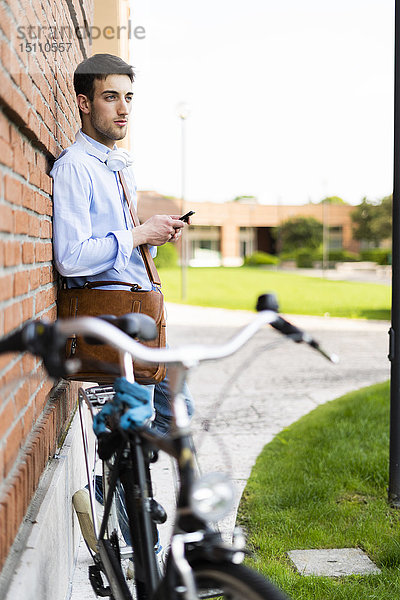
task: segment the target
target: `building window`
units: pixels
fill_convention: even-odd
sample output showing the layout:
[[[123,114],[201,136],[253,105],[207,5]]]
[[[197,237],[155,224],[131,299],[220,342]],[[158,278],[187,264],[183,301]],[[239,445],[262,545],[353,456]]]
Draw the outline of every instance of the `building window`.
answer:
[[[343,230],[342,226],[331,226],[333,227],[329,227],[329,248],[333,250],[339,250],[343,248]]]
[[[221,245],[220,238],[221,234],[220,227],[208,226],[190,226],[188,233],[190,252],[189,261],[192,266],[218,266],[221,262]]]

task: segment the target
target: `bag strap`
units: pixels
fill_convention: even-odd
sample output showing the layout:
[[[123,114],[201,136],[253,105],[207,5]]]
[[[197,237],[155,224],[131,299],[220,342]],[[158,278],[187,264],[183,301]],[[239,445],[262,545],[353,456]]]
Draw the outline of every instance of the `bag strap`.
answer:
[[[127,282],[117,281],[87,281],[83,286],[83,288],[90,289],[111,285],[126,286],[130,287],[132,292],[133,291],[138,291],[143,287],[138,284],[135,284]]]
[[[149,248],[147,244],[143,244],[139,246],[146,269],[150,280],[153,284],[157,285],[161,285],[161,281],[152,257],[150,253]],[[125,177],[122,171],[118,172],[119,177],[123,190],[126,201],[131,215],[134,226],[136,227],[140,225],[139,219],[131,199],[130,193],[127,185]]]

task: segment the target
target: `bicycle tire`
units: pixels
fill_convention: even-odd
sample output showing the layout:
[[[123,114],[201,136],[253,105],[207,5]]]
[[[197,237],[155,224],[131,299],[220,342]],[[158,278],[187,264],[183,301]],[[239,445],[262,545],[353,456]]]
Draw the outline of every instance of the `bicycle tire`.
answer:
[[[251,600],[288,600],[288,597],[267,580],[259,573],[243,565],[237,565],[229,562],[215,563],[204,561],[192,565],[199,599],[208,599]]]
[[[108,581],[112,594],[111,598],[114,600],[132,600],[132,595],[127,583],[123,570],[122,570],[120,558],[116,550],[111,543],[110,540],[104,539],[99,542],[99,551],[104,571]]]
[[[108,539],[113,541],[112,546],[115,557],[114,567],[118,573],[118,578],[121,582],[121,576],[124,580],[123,586],[125,595],[129,589],[129,595],[125,596],[130,599],[134,593],[135,587],[133,561],[131,558],[125,558],[121,556],[121,550],[126,547],[126,541],[121,529],[118,517],[118,513],[121,508],[122,501],[121,498],[121,488],[117,487],[114,492],[109,516],[107,522],[106,534]],[[108,483],[109,467],[106,461],[103,461],[103,475],[102,479],[103,487],[103,497],[106,497],[108,490]]]

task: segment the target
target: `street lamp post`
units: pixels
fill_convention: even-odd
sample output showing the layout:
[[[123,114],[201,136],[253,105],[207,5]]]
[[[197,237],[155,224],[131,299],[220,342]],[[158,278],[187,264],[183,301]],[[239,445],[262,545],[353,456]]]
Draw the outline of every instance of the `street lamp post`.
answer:
[[[181,200],[181,215],[185,214],[185,199],[186,155],[186,132],[185,130],[186,120],[191,112],[187,103],[182,103],[177,106],[177,114],[181,122]],[[188,252],[188,242],[186,234],[183,231],[181,241],[181,300],[186,302],[187,294],[187,274]]]
[[[325,278],[326,271],[329,267],[329,217],[329,207],[327,197],[323,201],[323,208],[322,206],[323,214],[323,262],[322,260],[323,275]]]
[[[396,0],[395,5],[395,74],[394,97],[394,154],[393,199],[392,268],[392,316],[390,334],[389,358],[391,362],[391,380],[390,429],[389,470],[389,485],[388,494],[390,503],[396,508],[400,508],[400,373],[400,311],[399,307],[400,297],[400,0]]]

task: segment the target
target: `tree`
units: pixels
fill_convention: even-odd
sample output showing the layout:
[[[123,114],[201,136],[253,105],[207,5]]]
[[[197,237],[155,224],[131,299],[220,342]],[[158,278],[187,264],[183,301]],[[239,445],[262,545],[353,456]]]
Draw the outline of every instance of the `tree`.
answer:
[[[332,197],[327,197],[323,199],[318,203],[321,204],[330,204],[343,205],[347,205],[348,203],[341,198],[337,196],[330,196]]]
[[[252,195],[239,195],[241,196],[237,196],[231,200],[231,202],[253,204],[258,203],[258,198]]]
[[[288,220],[281,225],[279,229],[279,237],[283,251],[289,252],[303,248],[313,250],[317,248],[321,245],[323,236],[323,225],[319,221],[312,217],[295,217]]]
[[[355,239],[370,242],[378,248],[381,241],[391,237],[392,227],[392,196],[387,196],[378,202],[373,202],[364,197],[361,203],[355,209],[351,216],[353,223],[353,234]]]

